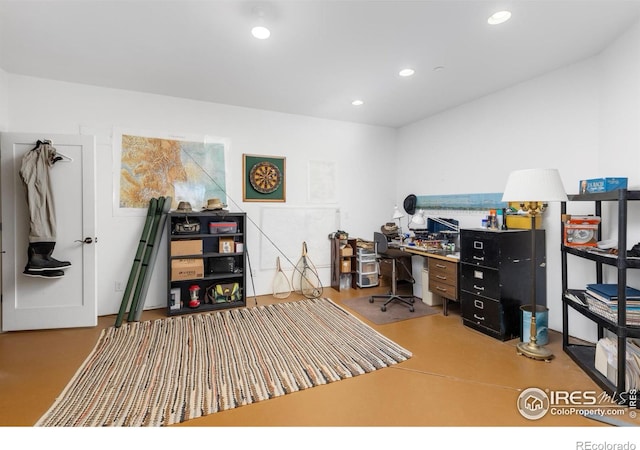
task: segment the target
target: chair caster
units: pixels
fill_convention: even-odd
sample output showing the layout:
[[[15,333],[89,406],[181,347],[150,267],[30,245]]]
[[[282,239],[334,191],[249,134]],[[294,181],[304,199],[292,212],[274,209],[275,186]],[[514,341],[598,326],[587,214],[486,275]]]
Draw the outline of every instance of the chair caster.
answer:
[[[416,310],[412,307],[410,307],[409,310],[410,312],[414,312]]]
[[[381,306],[381,311],[384,312],[387,310],[386,306],[382,305],[384,306]]]
[[[374,301],[374,299],[373,298],[369,298],[369,303],[373,303]]]

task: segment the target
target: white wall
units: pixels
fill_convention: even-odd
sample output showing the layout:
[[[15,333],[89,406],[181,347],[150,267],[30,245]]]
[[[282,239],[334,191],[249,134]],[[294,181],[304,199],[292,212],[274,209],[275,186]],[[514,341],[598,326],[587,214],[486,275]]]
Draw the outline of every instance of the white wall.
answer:
[[[640,25],[638,24],[617,39],[615,43],[608,47],[599,58],[601,69],[601,117],[600,124],[602,139],[598,165],[601,173],[614,174],[611,176],[625,176],[638,182],[638,171],[640,167],[640,126],[640,54]]]
[[[601,90],[601,144],[598,168],[598,176],[615,176],[628,177],[631,188],[640,188],[640,115],[640,22],[621,36],[601,54],[600,60],[602,69]],[[640,242],[640,204],[631,201],[628,210],[628,230],[627,249]],[[613,220],[603,230],[604,238],[617,238],[617,221]],[[640,288],[640,273],[636,270],[627,271],[628,279],[626,284]],[[605,267],[605,282],[616,282],[615,268]],[[604,204],[603,209],[612,217],[616,215],[615,204]]]
[[[598,174],[603,175],[627,177],[638,186],[640,182],[638,175],[640,168],[640,93],[640,25],[636,25],[623,35],[603,53],[600,59],[602,68],[601,91],[601,149],[598,162]],[[640,231],[634,228],[630,230],[628,242],[630,246],[640,241]],[[629,210],[630,221],[640,223],[639,209],[632,206]],[[612,222],[606,231],[614,239],[617,234],[617,222]],[[608,205],[610,210],[615,205]]]
[[[121,295],[114,292],[114,283],[127,278],[143,218],[114,217],[111,209],[113,192],[111,131],[113,127],[226,137],[231,140],[227,184],[228,194],[259,223],[261,204],[241,202],[242,153],[286,156],[287,160],[287,204],[280,207],[307,205],[307,164],[309,160],[336,161],[338,202],[332,205],[341,209],[341,228],[358,237],[369,237],[380,224],[387,221],[393,204],[401,204],[406,195],[488,192],[502,192],[509,171],[520,168],[549,166],[559,168],[568,193],[577,193],[580,178],[602,176],[628,176],[632,189],[640,186],[638,177],[640,133],[640,27],[637,23],[600,55],[506,89],[398,130],[358,125],[180,99],[17,76],[0,72],[0,131],[79,134],[79,130],[92,130],[98,138],[99,273],[99,314],[116,313]],[[548,295],[551,329],[561,330],[559,205],[551,205],[543,220],[547,231]],[[153,276],[148,305],[163,306],[167,267],[161,257]],[[572,262],[572,288],[587,282],[592,265]],[[257,270],[253,262],[257,294],[270,293],[271,272]],[[479,226],[480,213],[459,213],[462,227]],[[594,335],[588,321],[579,320],[576,336],[591,339]],[[640,240],[640,227],[630,227],[629,246]],[[630,206],[630,218],[640,224],[637,207]],[[249,243],[259,242],[257,230],[249,234]],[[328,269],[321,270],[324,283],[329,284]],[[254,249],[252,261],[260,260]],[[630,284],[640,285],[631,277]]]
[[[0,132],[8,130],[8,113],[9,109],[8,102],[8,87],[7,74],[4,70],[0,69]],[[3,258],[0,258],[0,273],[2,269]],[[2,323],[2,308],[0,308],[0,323]],[[2,289],[2,277],[0,277],[0,293]],[[2,231],[0,226],[0,242],[2,242]],[[2,200],[0,198],[0,203]]]
[[[9,111],[8,96],[8,74],[4,70],[0,69],[0,131],[6,131],[8,126],[8,115]]]
[[[394,193],[389,188],[392,178],[383,183],[375,182],[372,176],[386,169],[395,145],[395,129],[366,126],[126,91],[101,88],[14,75],[9,75],[8,82],[10,95],[9,130],[15,132],[76,134],[80,132],[97,135],[98,271],[98,310],[100,315],[118,312],[122,293],[114,292],[115,282],[127,280],[145,217],[121,217],[113,215],[113,152],[110,132],[114,127],[129,129],[230,138],[230,149],[227,155],[227,186],[230,210],[244,210],[259,227],[262,207],[323,206],[309,203],[307,185],[308,161],[313,160],[336,162],[337,202],[329,205],[341,209],[340,227],[354,236],[370,238],[375,228],[386,221],[393,207]],[[242,153],[286,156],[287,203],[242,203]],[[250,224],[247,248],[250,254],[256,294],[271,293],[272,270],[260,270],[260,232]],[[154,269],[146,307],[166,306],[166,263],[161,252]],[[326,289],[330,282],[329,267],[319,270]],[[247,295],[254,296],[252,283],[247,280]],[[291,230],[281,229],[278,237],[292,235]],[[289,255],[294,264],[299,256]],[[310,255],[312,259],[320,259],[321,255]],[[326,253],[331,248],[327,240]]]
[[[640,74],[640,51],[639,26],[637,24],[602,54],[501,91],[400,129],[398,135],[399,158],[421,168],[413,177],[403,176],[405,169],[398,167],[396,193],[398,200],[410,193],[418,195],[455,193],[502,192],[509,172],[518,168],[554,167],[559,169],[568,194],[577,193],[579,179],[606,176],[628,176],[631,187],[640,187],[638,172],[638,130]],[[550,309],[548,326],[555,330],[562,330],[560,254],[560,206],[552,204],[544,217],[547,242],[547,301]],[[571,261],[570,287],[581,288],[595,267],[586,261]],[[595,339],[595,331],[589,322],[579,317],[572,320],[572,334],[587,339]],[[483,214],[459,212],[462,227],[478,227]],[[594,212],[581,205],[571,204],[573,213]]]

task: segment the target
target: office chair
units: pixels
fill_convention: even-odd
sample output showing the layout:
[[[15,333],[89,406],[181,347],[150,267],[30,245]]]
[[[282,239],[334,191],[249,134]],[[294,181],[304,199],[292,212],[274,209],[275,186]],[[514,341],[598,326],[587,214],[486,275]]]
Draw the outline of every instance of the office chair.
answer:
[[[373,303],[376,298],[381,298],[386,299],[385,303],[381,306],[381,311],[385,312],[387,309],[387,305],[395,301],[400,302],[409,306],[409,311],[414,313],[414,308],[413,304],[415,301],[413,296],[405,296],[397,294],[397,282],[399,277],[397,267],[399,262],[409,276],[412,283],[415,281],[411,275],[411,270],[402,262],[402,258],[406,258],[407,254],[399,249],[389,248],[387,237],[382,233],[378,232],[374,232],[374,247],[377,260],[387,260],[391,262],[392,269],[391,272],[391,290],[389,294],[385,295],[372,295],[368,302]]]

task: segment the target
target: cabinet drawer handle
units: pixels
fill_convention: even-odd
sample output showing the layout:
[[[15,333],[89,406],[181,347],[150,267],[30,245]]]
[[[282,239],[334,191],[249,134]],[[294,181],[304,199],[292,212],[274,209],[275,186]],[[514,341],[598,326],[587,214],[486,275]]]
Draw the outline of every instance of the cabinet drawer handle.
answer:
[[[473,244],[474,249],[483,249],[483,242],[481,241],[474,241]]]
[[[484,307],[483,301],[482,301],[475,299],[474,302],[474,306],[479,309],[483,309]]]
[[[435,266],[435,267],[440,268],[446,268],[447,266],[445,265],[436,263]]]
[[[484,257],[478,257],[474,255],[473,258],[473,259],[481,261],[484,261]]]
[[[446,276],[436,275],[436,278],[442,280],[447,280],[447,277]]]
[[[485,288],[483,287],[478,286],[474,284],[473,287],[478,290],[483,291],[484,291]]]
[[[438,286],[439,287],[436,287],[437,290],[442,292],[446,292],[449,290],[445,288],[442,288]]]
[[[478,320],[484,321],[485,319],[482,315],[482,317],[475,314],[474,313],[474,318]]]

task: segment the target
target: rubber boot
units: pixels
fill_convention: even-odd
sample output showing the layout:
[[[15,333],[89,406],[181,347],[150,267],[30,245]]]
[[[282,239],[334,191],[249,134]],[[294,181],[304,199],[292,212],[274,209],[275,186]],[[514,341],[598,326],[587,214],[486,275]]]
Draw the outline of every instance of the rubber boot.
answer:
[[[55,246],[55,242],[38,242],[29,244],[28,253],[28,262],[24,272],[36,272],[54,270],[63,270],[71,267],[71,263],[67,261],[59,261],[51,257],[51,255]]]
[[[58,265],[60,270],[64,270],[72,266],[71,262],[67,261],[60,261],[56,259],[51,256],[54,250],[55,246],[55,242],[46,242],[43,243],[46,250],[45,255],[45,260],[54,265]]]
[[[32,277],[37,277],[41,278],[50,279],[62,278],[64,275],[64,270],[42,270],[36,271],[28,269],[28,265],[23,272],[24,275]]]

